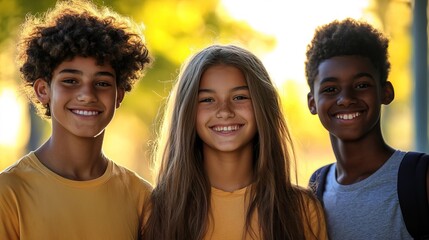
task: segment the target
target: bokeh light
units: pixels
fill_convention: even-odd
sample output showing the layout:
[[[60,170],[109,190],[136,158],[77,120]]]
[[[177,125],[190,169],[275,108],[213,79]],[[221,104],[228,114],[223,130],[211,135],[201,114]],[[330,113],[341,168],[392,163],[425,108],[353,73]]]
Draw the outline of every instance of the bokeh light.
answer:
[[[410,42],[411,6],[408,1],[370,0],[302,0],[298,1],[284,0],[209,0],[205,1],[193,0],[184,1],[174,0],[141,1],[129,0],[93,0],[98,4],[105,4],[145,25],[145,33],[149,49],[154,59],[154,63],[133,91],[127,94],[112,123],[108,126],[103,149],[109,158],[135,171],[152,182],[150,167],[151,144],[156,137],[158,114],[182,63],[193,53],[212,43],[238,43],[252,51],[264,62],[281,95],[284,109],[295,144],[297,152],[299,184],[306,185],[309,175],[318,167],[334,160],[327,132],[322,127],[317,117],[310,114],[307,108],[306,97],[308,90],[304,73],[305,51],[316,27],[334,20],[349,17],[365,19],[387,33],[391,39],[389,50],[392,64],[390,79],[395,87],[397,97],[393,103],[384,108],[382,123],[386,139],[393,147],[406,150],[412,146],[412,116],[410,106],[411,87],[410,54]],[[19,33],[19,26],[27,13],[38,14],[55,5],[55,0],[23,1],[0,1],[0,85],[0,171],[14,162],[29,150],[33,150],[50,136],[49,120],[36,122],[37,118],[19,89],[19,75],[14,63],[16,38]],[[37,138],[31,144],[29,139]]]

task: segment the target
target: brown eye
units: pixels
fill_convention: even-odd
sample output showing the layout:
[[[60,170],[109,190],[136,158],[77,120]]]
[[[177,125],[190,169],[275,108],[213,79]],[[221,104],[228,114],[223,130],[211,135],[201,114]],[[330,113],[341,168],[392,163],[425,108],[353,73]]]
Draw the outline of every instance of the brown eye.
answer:
[[[74,79],[65,79],[60,82],[63,83],[65,85],[74,85],[78,84],[78,81]]]
[[[324,93],[333,93],[337,91],[338,90],[334,87],[325,87],[327,88],[323,88],[322,91]]]
[[[108,82],[99,82],[95,85],[97,86],[104,87],[108,87],[112,85],[113,84],[111,84]]]
[[[363,89],[364,88],[368,88],[370,85],[366,83],[361,83],[357,85],[356,88]]]
[[[198,101],[200,102],[214,102],[214,99],[210,98],[203,98]]]
[[[232,99],[234,100],[244,100],[249,99],[249,97],[242,95],[238,96],[237,96]]]

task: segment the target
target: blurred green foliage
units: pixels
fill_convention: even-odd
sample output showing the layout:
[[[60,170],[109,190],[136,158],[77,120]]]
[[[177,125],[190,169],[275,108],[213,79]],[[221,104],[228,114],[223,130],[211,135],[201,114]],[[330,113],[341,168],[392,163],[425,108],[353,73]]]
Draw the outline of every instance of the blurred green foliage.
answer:
[[[132,91],[128,93],[112,124],[108,128],[109,132],[106,136],[105,151],[113,158],[126,158],[118,161],[142,173],[146,171],[146,166],[141,162],[149,159],[147,143],[155,138],[156,116],[174,81],[177,76],[180,66],[192,53],[212,43],[237,43],[246,46],[256,46],[255,50],[264,51],[270,50],[275,44],[274,38],[255,32],[247,23],[235,21],[219,9],[219,2],[215,0],[200,1],[196,0],[179,1],[175,0],[104,0],[94,0],[94,3],[107,6],[121,14],[130,17],[136,22],[145,25],[145,37],[151,55],[154,60],[150,68],[145,70],[145,74]],[[16,38],[19,33],[19,26],[24,21],[26,14],[41,14],[48,9],[54,7],[56,0],[0,0],[0,47],[9,40]],[[36,143],[23,150],[22,155],[27,150],[32,150],[42,143],[49,135],[49,122],[39,120],[31,110],[32,139],[36,139]],[[17,72],[13,80],[20,81]],[[17,159],[8,159],[7,165]],[[129,143],[123,145],[122,149],[117,148],[122,143]],[[2,48],[7,48],[11,45],[4,44]]]
[[[277,43],[275,37],[256,32],[246,22],[233,19],[221,6],[218,0],[93,0],[98,4],[103,4],[145,26],[145,36],[151,56],[154,60],[152,65],[131,92],[127,94],[124,101],[106,132],[104,148],[107,155],[117,162],[134,170],[148,179],[152,181],[149,163],[151,142],[156,138],[157,116],[179,71],[180,66],[189,56],[207,45],[215,43],[236,43],[248,48],[256,54],[261,55],[274,49]],[[412,139],[410,99],[412,88],[410,65],[410,44],[411,6],[409,1],[373,0],[370,6],[363,15],[378,27],[384,30],[391,38],[389,50],[392,66],[390,79],[395,87],[396,100],[385,108],[382,119],[383,130],[387,140],[392,146],[404,150],[410,148]],[[299,84],[300,79],[288,79],[279,88],[282,98],[286,116],[296,144],[298,154],[300,183],[305,185],[310,173],[321,165],[334,160],[327,133],[320,124],[318,118],[309,113],[306,104],[306,96],[307,87]],[[17,89],[20,81],[18,71],[13,66],[14,53],[13,48],[20,24],[24,21],[26,14],[41,14],[55,5],[56,0],[0,0],[0,90],[12,82]],[[23,109],[29,113],[23,114],[24,125],[31,122],[31,137],[21,133],[16,149],[0,145],[0,170],[11,164],[28,151],[34,149],[49,137],[50,131],[49,122],[40,120],[28,106]],[[296,33],[291,32],[289,37],[294,38]],[[22,127],[28,132],[29,127]]]

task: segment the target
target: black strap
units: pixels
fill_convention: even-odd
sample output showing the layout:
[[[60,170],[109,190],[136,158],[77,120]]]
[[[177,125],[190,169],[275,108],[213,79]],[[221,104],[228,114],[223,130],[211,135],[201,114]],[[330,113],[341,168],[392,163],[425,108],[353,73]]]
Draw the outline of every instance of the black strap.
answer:
[[[429,208],[427,196],[426,178],[429,165],[429,155],[422,153],[412,152],[408,152],[404,157],[401,163],[398,174],[398,196],[402,214],[408,231],[413,238],[418,239],[429,239]],[[323,193],[325,190],[326,177],[329,169],[332,164],[328,164],[316,170],[311,176],[309,182],[309,186],[323,205]]]
[[[422,153],[412,152],[408,152],[404,157],[401,163],[398,174],[398,196],[402,214],[408,231],[413,238],[418,239],[429,239],[429,207],[428,203],[426,181],[429,159],[429,155]]]
[[[323,206],[323,194],[325,190],[326,180],[327,174],[330,168],[333,163],[326,165],[316,170],[311,176],[309,182],[309,186],[316,195],[319,200],[322,204]]]

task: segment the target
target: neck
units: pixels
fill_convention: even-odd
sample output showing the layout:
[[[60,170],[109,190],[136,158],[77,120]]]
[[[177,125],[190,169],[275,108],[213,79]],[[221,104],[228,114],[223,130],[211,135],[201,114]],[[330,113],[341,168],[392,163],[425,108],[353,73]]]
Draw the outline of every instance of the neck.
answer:
[[[342,184],[351,184],[365,179],[376,171],[388,160],[395,150],[386,144],[380,131],[378,134],[369,134],[363,138],[352,141],[343,141],[331,135],[331,142],[337,162],[337,181]]]
[[[38,149],[34,153],[45,166],[57,174],[65,178],[82,181],[94,179],[100,177],[105,172],[107,165],[107,159],[102,152],[102,145],[104,133],[102,133],[98,136],[93,138],[83,138],[69,135],[66,137],[62,136],[61,139],[57,139],[55,135],[54,135]]]
[[[204,148],[204,166],[212,187],[228,192],[232,192],[247,186],[251,184],[253,175],[252,164],[253,152],[251,148],[247,148],[239,152],[230,153],[226,152],[220,153],[213,153],[210,149]]]

